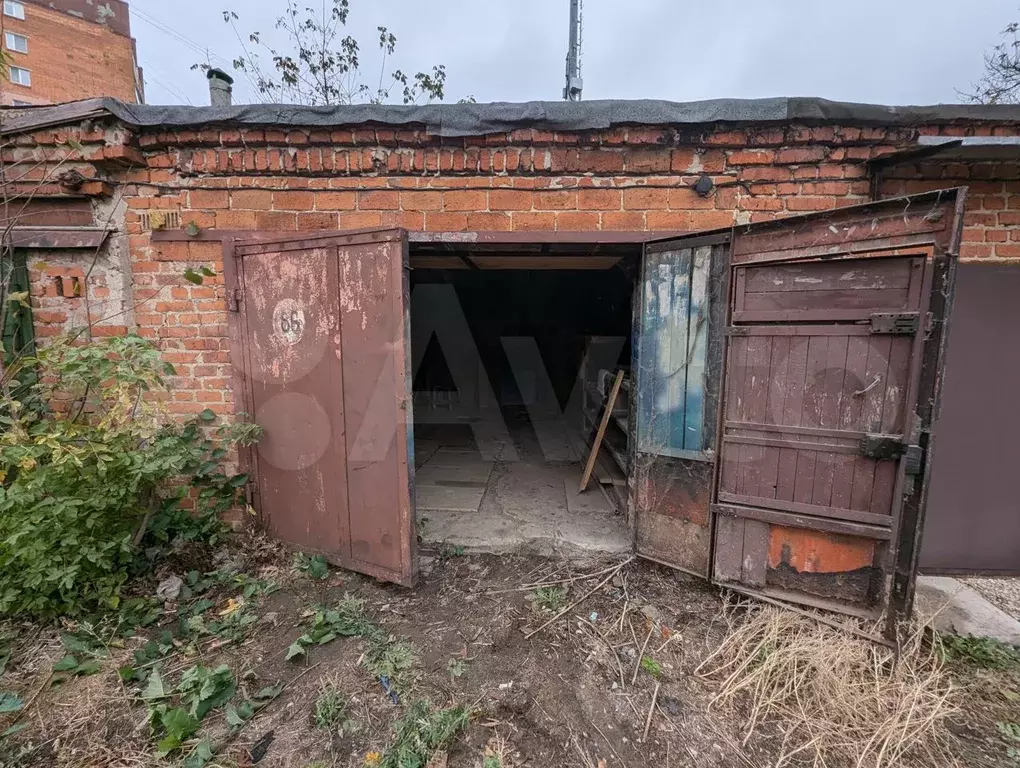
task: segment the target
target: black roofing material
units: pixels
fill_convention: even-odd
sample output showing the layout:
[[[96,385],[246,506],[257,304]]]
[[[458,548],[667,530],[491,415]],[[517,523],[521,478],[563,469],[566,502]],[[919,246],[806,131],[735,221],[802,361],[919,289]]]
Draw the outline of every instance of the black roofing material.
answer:
[[[408,106],[363,104],[347,106],[313,107],[290,105],[237,105],[229,107],[137,105],[106,98],[22,110],[14,117],[3,120],[0,133],[6,134],[77,122],[83,119],[111,115],[129,125],[140,127],[193,128],[209,125],[236,125],[298,127],[326,127],[374,124],[397,127],[423,126],[433,135],[453,137],[501,133],[523,128],[570,131],[600,130],[623,125],[686,125],[722,122],[743,123],[841,123],[904,126],[962,121],[1020,121],[1020,105],[885,106],[831,101],[823,99],[782,97],[762,99],[717,99],[693,102],[673,102],[657,100],[603,100],[572,102],[537,102]]]

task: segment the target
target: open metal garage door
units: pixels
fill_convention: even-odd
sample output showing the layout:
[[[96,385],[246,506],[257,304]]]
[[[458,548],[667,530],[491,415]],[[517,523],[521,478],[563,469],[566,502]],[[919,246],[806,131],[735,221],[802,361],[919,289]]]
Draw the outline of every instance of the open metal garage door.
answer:
[[[961,224],[962,192],[949,190],[775,221],[734,230],[728,249],[725,325],[706,329],[700,317],[711,313],[698,305],[699,240],[686,238],[646,247],[637,374],[639,431],[636,451],[669,471],[637,476],[632,500],[638,552],[750,592],[873,618],[902,616],[910,608],[927,488],[932,425],[937,411],[945,338]],[[696,389],[717,370],[723,375],[715,406]],[[718,415],[714,430],[703,423],[705,412]],[[715,364],[711,356],[716,339],[723,348]],[[712,462],[713,480],[704,480],[705,462]]]
[[[409,446],[410,390],[407,312],[407,245],[403,230],[298,237],[270,241],[235,241],[227,246],[228,293],[233,313],[231,344],[246,409],[266,431],[250,459],[258,490],[254,505],[270,534],[302,550],[322,553],[341,566],[409,586],[416,579],[416,566],[412,495],[413,469]]]

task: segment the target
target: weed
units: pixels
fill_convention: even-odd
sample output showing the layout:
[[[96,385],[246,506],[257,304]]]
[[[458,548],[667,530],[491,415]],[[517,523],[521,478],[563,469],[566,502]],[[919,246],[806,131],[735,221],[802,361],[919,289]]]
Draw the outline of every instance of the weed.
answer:
[[[532,601],[537,608],[555,613],[561,610],[566,604],[566,589],[561,587],[544,587],[536,590],[532,595]]]
[[[1020,648],[1006,644],[994,639],[985,637],[962,636],[941,632],[938,637],[943,657],[947,660],[961,660],[978,667],[1000,669],[1012,667],[1020,667]]]
[[[365,667],[373,676],[382,680],[384,685],[394,690],[405,690],[409,684],[415,660],[414,649],[404,641],[376,641],[366,653],[363,663]]]
[[[225,608],[216,614],[217,618],[207,619],[202,615],[196,615],[187,620],[186,625],[187,632],[199,636],[215,636],[232,643],[238,642],[244,638],[249,628],[259,621],[256,613],[246,610],[243,600],[230,599]],[[207,605],[204,610],[208,609],[212,605]]]
[[[655,678],[660,678],[663,671],[661,665],[652,658],[648,656],[643,656],[640,663],[641,669]]]
[[[236,692],[236,684],[231,670],[225,664],[213,669],[200,666],[192,666],[184,672],[178,685],[167,687],[157,668],[151,672],[141,696],[149,708],[149,721],[156,735],[163,734],[157,746],[159,756],[165,756],[179,748],[196,733],[203,718],[211,711],[226,704]],[[227,721],[244,720],[234,709]]]
[[[320,581],[328,578],[329,574],[328,565],[324,557],[320,554],[309,555],[305,553],[296,553],[294,557],[293,566],[294,570],[300,572],[312,579]]]
[[[353,722],[346,718],[347,710],[347,702],[334,681],[326,681],[320,688],[313,710],[313,724],[318,729],[334,732],[340,735],[353,729]]]
[[[450,743],[467,724],[470,718],[470,711],[465,707],[459,706],[433,711],[427,701],[416,701],[393,725],[393,740],[379,763],[380,768],[425,768],[435,752]]]
[[[119,609],[124,584],[139,567],[147,567],[175,541],[202,539],[214,544],[224,528],[218,514],[234,504],[248,476],[224,474],[220,466],[232,445],[255,443],[261,430],[253,425],[223,425],[211,440],[208,429],[218,417],[208,408],[186,424],[166,421],[160,403],[173,369],[151,342],[132,334],[80,343],[75,335],[53,339],[34,355],[23,355],[3,373],[37,383],[19,399],[4,397],[0,415],[0,541],[0,615],[81,616],[96,611]],[[194,513],[181,507],[189,488],[198,488]],[[171,482],[183,476],[188,482]]]
[[[382,643],[383,632],[364,616],[364,602],[346,594],[334,609],[318,609],[312,612],[307,630],[287,649],[286,660],[306,655],[306,648],[313,645],[324,645],[339,637],[349,637],[362,636]]]
[[[109,656],[105,641],[96,627],[88,622],[83,622],[74,633],[61,633],[61,641],[67,653],[53,665],[53,684],[57,685],[71,677],[97,674],[101,669],[101,661]]]
[[[455,558],[465,556],[465,548],[460,545],[452,545],[445,542],[440,548],[438,552],[438,559],[442,562]]]
[[[466,664],[462,659],[452,658],[448,662],[447,669],[451,678],[459,678],[466,672]]]

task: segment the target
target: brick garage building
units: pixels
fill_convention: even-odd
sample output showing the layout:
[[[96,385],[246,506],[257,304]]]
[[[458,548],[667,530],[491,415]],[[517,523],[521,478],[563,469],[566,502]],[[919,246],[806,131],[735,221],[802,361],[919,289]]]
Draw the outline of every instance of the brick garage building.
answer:
[[[13,238],[28,259],[36,334],[40,339],[93,320],[95,334],[136,332],[157,342],[177,369],[170,409],[183,417],[208,408],[226,416],[243,408],[239,331],[231,331],[237,303],[248,300],[234,289],[229,245],[235,241],[398,227],[409,233],[412,268],[426,270],[506,268],[509,255],[527,256],[535,269],[549,269],[548,258],[571,259],[572,268],[601,259],[640,268],[642,241],[712,230],[711,248],[778,218],[966,185],[961,241],[937,245],[959,260],[958,289],[948,348],[942,416],[920,564],[936,570],[1020,572],[1020,516],[1009,484],[1008,443],[1020,424],[1012,396],[1020,379],[1017,355],[991,352],[998,329],[1015,327],[1020,286],[1020,111],[1012,107],[889,108],[805,99],[684,103],[641,102],[310,109],[135,107],[108,100],[63,105],[6,121],[8,180],[17,165],[38,164],[26,180],[7,183],[8,195],[33,195]],[[636,529],[639,550],[698,572],[708,572],[708,559],[687,562],[657,536],[704,536],[714,463],[685,467],[697,488],[684,491],[707,510],[655,530]],[[809,542],[790,559],[791,540],[765,542],[772,592],[784,593],[783,569],[826,576],[824,546]],[[922,199],[926,213],[917,219],[918,203],[903,202],[902,225],[946,229],[950,218],[939,197]],[[827,534],[829,548],[854,553],[854,524],[844,520]],[[845,585],[839,573],[806,590],[811,600],[839,598]],[[832,213],[829,228],[865,238],[852,216],[873,215]],[[205,267],[218,275],[198,286],[181,279],[185,270]],[[703,457],[715,457],[715,422],[705,416]],[[882,586],[866,581],[851,602],[866,604]],[[722,343],[726,315],[712,316],[711,327]],[[874,209],[893,222],[896,204]],[[679,254],[690,262],[700,240]],[[725,278],[712,271],[708,293]],[[743,534],[745,551],[752,545],[751,525]],[[719,397],[710,377],[706,398]],[[870,543],[865,559],[881,559]],[[851,555],[847,572],[863,566]],[[867,396],[867,383],[850,396]],[[852,290],[836,292],[853,303]]]

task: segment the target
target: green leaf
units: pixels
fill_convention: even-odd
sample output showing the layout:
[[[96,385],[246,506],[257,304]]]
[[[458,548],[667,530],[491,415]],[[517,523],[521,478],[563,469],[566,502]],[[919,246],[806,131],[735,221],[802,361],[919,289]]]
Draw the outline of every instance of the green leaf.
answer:
[[[101,671],[101,665],[99,661],[94,659],[92,660],[88,660],[80,664],[74,671],[77,676],[86,676],[95,674]]]
[[[200,270],[203,275],[207,277],[212,277],[216,276],[216,272],[210,268],[206,266],[201,266]]]
[[[173,736],[168,735],[160,740],[157,744],[157,757],[165,757],[172,752],[181,746],[181,740]]]
[[[118,676],[122,682],[130,682],[137,679],[138,672],[133,666],[124,666],[118,668]]]
[[[233,727],[238,727],[242,725],[254,715],[254,707],[249,701],[243,701],[235,707],[234,705],[228,705],[225,709],[225,713],[227,724]]]
[[[202,276],[193,270],[189,268],[183,274],[184,279],[196,285],[202,285],[204,280]]]
[[[184,762],[184,768],[204,768],[213,757],[214,755],[211,742],[207,739],[202,739]]]
[[[306,652],[305,648],[300,639],[289,645],[285,658],[288,661],[300,656],[305,656]]]
[[[215,602],[207,599],[200,599],[192,607],[188,609],[188,615],[193,616],[197,616],[203,613],[207,610],[215,605]]]
[[[197,415],[200,420],[208,422],[216,420],[216,414],[211,410],[207,408]]]
[[[260,690],[256,693],[254,698],[257,700],[268,700],[273,699],[280,695],[283,689],[283,683],[274,686],[266,687]]]
[[[72,671],[78,668],[79,664],[78,659],[72,655],[66,655],[53,665],[53,671],[55,672]]]
[[[28,727],[29,723],[19,723],[14,725],[13,725],[2,732],[0,732],[0,739],[4,739],[15,734]]]
[[[0,695],[0,714],[10,713],[19,711],[23,708],[24,704],[23,700],[17,695],[12,693],[2,692]]]
[[[150,674],[147,684],[141,695],[142,699],[149,701],[165,698],[168,695],[166,691],[162,680],[159,674],[158,670],[153,670]]]
[[[198,730],[199,720],[182,708],[173,708],[168,710],[161,715],[160,721],[169,736],[176,739],[179,744],[188,738]]]

